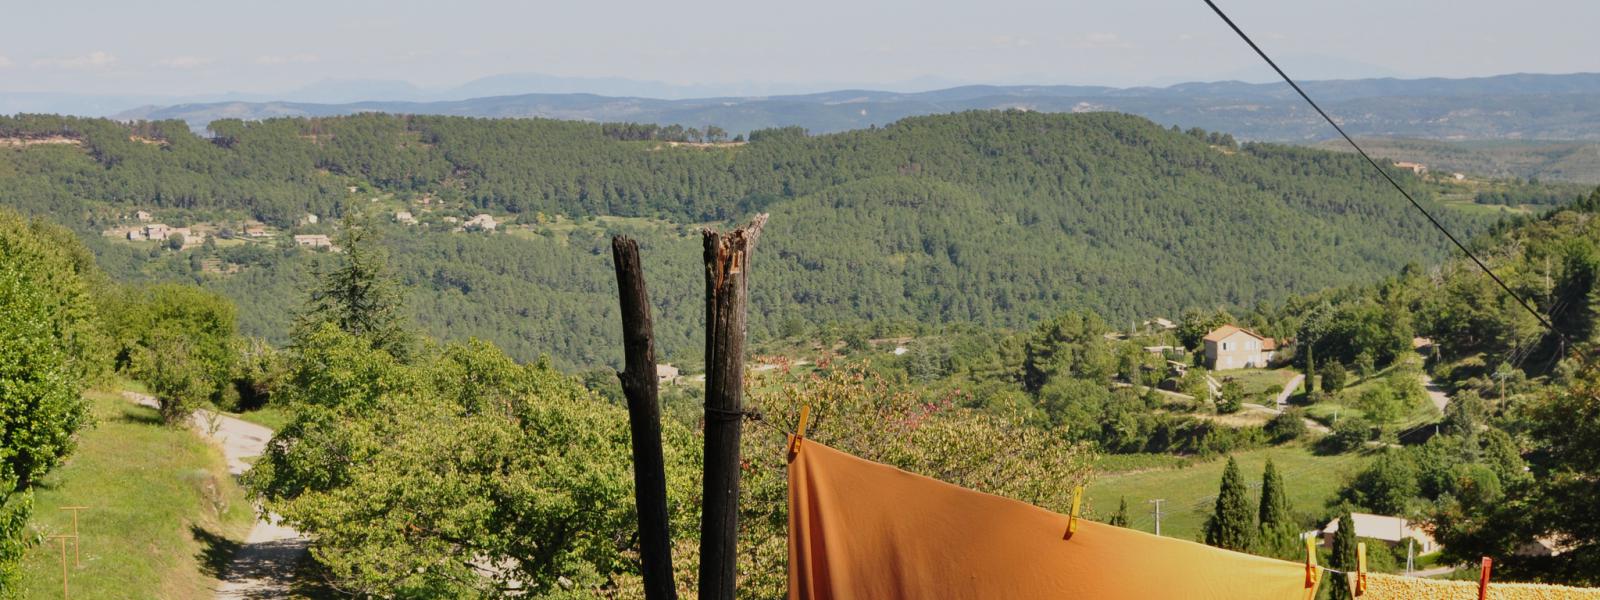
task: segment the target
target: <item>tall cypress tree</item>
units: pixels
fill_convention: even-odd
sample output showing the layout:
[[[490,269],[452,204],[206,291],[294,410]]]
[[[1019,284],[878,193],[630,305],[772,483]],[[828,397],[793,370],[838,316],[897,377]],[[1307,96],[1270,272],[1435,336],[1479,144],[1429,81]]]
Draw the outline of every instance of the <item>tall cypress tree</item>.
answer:
[[[1316,386],[1314,353],[1313,346],[1308,340],[1305,345],[1304,385],[1305,393],[1308,397],[1315,392]]]
[[[1343,571],[1354,571],[1357,567],[1357,538],[1355,526],[1350,512],[1346,511],[1340,517],[1338,530],[1335,535],[1332,547],[1332,555],[1329,562],[1331,568]],[[1349,588],[1342,579],[1336,576],[1333,580],[1334,584],[1330,586],[1330,599],[1335,600],[1352,600]]]
[[[1263,474],[1260,502],[1258,512],[1261,547],[1262,552],[1277,556],[1282,556],[1296,549],[1296,528],[1293,522],[1292,511],[1283,481],[1270,457],[1266,462]]]
[[[1214,511],[1206,524],[1204,540],[1209,545],[1247,553],[1251,548],[1256,527],[1249,505],[1250,499],[1236,460],[1230,457],[1226,465]]]
[[[1128,527],[1129,522],[1128,511],[1128,507],[1125,496],[1120,499],[1119,509],[1111,518],[1108,522],[1108,524],[1119,527]]]

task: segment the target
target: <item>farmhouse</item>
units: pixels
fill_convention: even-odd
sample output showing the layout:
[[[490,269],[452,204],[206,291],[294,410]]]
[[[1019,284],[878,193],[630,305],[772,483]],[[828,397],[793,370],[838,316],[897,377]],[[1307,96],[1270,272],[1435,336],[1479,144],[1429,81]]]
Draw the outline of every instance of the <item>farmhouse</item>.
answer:
[[[417,220],[411,212],[407,211],[397,211],[394,215],[394,220],[398,223],[410,225],[414,225],[418,223]]]
[[[1277,345],[1276,340],[1262,336],[1252,331],[1232,325],[1223,325],[1207,334],[1203,339],[1205,358],[1207,368],[1214,371],[1245,368],[1265,368],[1276,355]]]
[[[140,222],[149,222],[153,219],[152,214],[146,211],[140,210],[134,213],[136,220]]]
[[[491,215],[485,214],[478,214],[466,221],[462,226],[468,230],[494,231],[498,225],[495,220]]]
[[[656,367],[656,374],[658,379],[658,383],[671,383],[679,377],[680,370],[675,366],[668,364],[658,364]]]
[[[1394,163],[1395,167],[1412,171],[1415,174],[1420,175],[1426,173],[1428,169],[1426,165],[1420,163],[1405,161],[1399,161]]]
[[[1404,518],[1363,513],[1350,513],[1358,537],[1380,540],[1392,546],[1404,545],[1406,539],[1415,539],[1417,545],[1416,550],[1417,554],[1428,554],[1438,549],[1438,544],[1427,531],[1417,527]],[[1333,539],[1339,528],[1339,519],[1333,519],[1320,531],[1324,546],[1332,547]]]
[[[269,233],[264,225],[247,225],[244,230],[245,236],[252,238],[258,238],[267,237]]]
[[[312,235],[294,235],[293,239],[296,245],[313,248],[332,248],[332,244],[329,236],[322,234],[314,234]]]
[[[150,240],[165,240],[172,231],[170,227],[164,224],[154,224],[146,225],[143,230],[143,239]]]

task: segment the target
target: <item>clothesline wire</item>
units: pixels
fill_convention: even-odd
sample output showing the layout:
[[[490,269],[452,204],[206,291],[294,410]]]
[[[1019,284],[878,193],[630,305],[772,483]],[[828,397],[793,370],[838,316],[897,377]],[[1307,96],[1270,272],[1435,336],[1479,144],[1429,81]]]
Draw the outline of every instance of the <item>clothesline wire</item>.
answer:
[[[1485,273],[1509,296],[1514,299],[1544,327],[1565,342],[1567,337],[1525,299],[1514,291],[1482,261],[1446,228],[1384,169],[1283,70],[1211,0],[1203,0],[1209,7],[1308,104],[1349,143],[1354,150],[1363,158],[1420,213],[1457,248]]]

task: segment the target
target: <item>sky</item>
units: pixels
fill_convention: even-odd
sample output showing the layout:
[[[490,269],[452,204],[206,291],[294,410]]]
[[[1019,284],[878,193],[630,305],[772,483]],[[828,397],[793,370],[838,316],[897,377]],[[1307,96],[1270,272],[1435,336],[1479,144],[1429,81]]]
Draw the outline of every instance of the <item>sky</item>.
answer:
[[[1199,0],[993,0],[954,2],[943,0],[573,0],[554,2],[303,0],[248,2],[229,0],[56,0],[44,2],[5,1],[6,34],[0,37],[0,92],[179,95],[235,93],[273,94],[329,80],[401,80],[433,90],[508,72],[570,77],[610,77],[702,86],[699,90],[819,90],[848,87],[908,90],[968,83],[1146,85],[1221,79],[1268,81],[1272,75]],[[1517,72],[1563,73],[1600,71],[1600,3],[1593,0],[1336,0],[1218,0],[1219,4],[1293,75],[1303,79],[1390,76],[1468,77]]]

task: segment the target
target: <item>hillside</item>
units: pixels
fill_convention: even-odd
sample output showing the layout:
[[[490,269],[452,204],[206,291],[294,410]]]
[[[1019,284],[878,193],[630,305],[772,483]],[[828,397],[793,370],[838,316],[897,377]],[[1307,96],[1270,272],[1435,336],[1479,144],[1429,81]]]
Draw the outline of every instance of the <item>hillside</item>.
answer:
[[[1600,184],[1600,143],[1586,142],[1487,140],[1469,142],[1400,138],[1367,138],[1359,140],[1363,147],[1375,156],[1423,163],[1438,171],[1470,173],[1493,177],[1532,178],[1553,181],[1567,181],[1585,184]],[[1315,146],[1337,151],[1352,151],[1344,140],[1329,140]]]
[[[1251,84],[1235,82],[1184,83],[1162,88],[1116,88],[1096,86],[969,86],[913,93],[849,90],[786,96],[665,99],[571,93],[533,93],[432,101],[377,100],[334,104],[282,101],[235,101],[140,107],[114,115],[119,119],[181,119],[200,129],[215,120],[334,116],[370,112],[516,118],[542,117],[591,121],[627,121],[694,126],[715,124],[736,134],[769,127],[800,126],[818,134],[885,125],[907,117],[965,110],[1019,109],[1044,112],[1117,111],[1140,115],[1162,124],[1227,131],[1244,139],[1287,142],[1313,142],[1331,137],[1325,123],[1283,84]],[[1581,73],[1564,75],[1517,74],[1465,79],[1366,79],[1305,82],[1306,87],[1352,134],[1436,139],[1599,140],[1600,74]]]
[[[447,339],[485,337],[523,360],[547,353],[564,366],[597,366],[618,359],[607,237],[622,231],[641,238],[660,318],[657,337],[663,353],[678,360],[698,354],[701,282],[697,227],[767,211],[773,215],[754,266],[751,329],[757,338],[850,321],[1011,325],[1036,321],[1068,308],[1093,309],[1115,323],[1195,306],[1248,305],[1376,278],[1411,262],[1432,263],[1447,255],[1443,241],[1356,158],[1340,153],[1262,144],[1236,145],[1230,136],[1169,130],[1138,117],[1106,113],[1068,115],[1009,111],[911,118],[886,127],[813,137],[786,130],[756,132],[751,143],[701,148],[630,139],[622,128],[569,122],[367,115],[325,119],[214,123],[217,138],[198,138],[178,121],[124,126],[110,121],[40,117],[0,120],[0,138],[70,140],[0,149],[0,204],[58,219],[82,233],[109,272],[128,281],[193,280],[235,299],[245,333],[282,341],[313,264],[339,255],[293,247],[288,234],[334,233],[334,220],[362,208],[380,223],[405,209],[421,223],[386,226],[392,262],[407,286],[413,319],[430,334]],[[241,232],[249,221],[262,221],[274,237],[217,239],[176,251],[115,237],[139,208],[170,224]],[[502,226],[494,233],[454,232],[462,218],[492,213]],[[1446,212],[1447,222],[1468,235],[1484,222]],[[320,224],[303,223],[306,212],[322,216]]]

